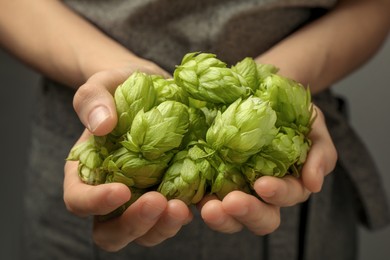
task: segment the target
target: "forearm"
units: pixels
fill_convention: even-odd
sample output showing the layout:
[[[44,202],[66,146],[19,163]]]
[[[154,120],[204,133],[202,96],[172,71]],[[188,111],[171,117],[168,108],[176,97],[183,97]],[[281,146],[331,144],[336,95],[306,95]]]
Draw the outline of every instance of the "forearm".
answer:
[[[40,72],[60,82],[73,87],[77,87],[86,81],[91,75],[100,70],[124,66],[132,60],[136,58],[133,54],[105,35],[86,21],[70,10],[59,1],[53,0],[0,0],[0,43],[17,57]]]
[[[336,82],[360,66],[374,55],[386,38],[388,34],[390,26],[390,5],[388,0],[344,0],[328,14],[299,30],[256,59],[260,62],[273,64],[280,68],[280,73],[296,80],[311,88],[312,93],[317,93]]]

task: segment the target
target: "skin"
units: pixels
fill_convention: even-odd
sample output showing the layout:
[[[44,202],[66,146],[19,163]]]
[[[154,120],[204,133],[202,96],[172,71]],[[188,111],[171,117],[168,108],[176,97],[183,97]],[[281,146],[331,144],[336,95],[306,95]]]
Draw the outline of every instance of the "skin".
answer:
[[[138,57],[102,33],[86,21],[64,6],[60,1],[50,0],[0,0],[0,44],[18,58],[44,75],[78,90],[74,98],[74,108],[80,119],[86,128],[79,141],[85,140],[89,134],[104,135],[111,131],[115,125],[117,120],[112,94],[117,86],[136,70],[154,74],[169,74],[152,62]],[[316,93],[331,85],[362,65],[374,55],[386,38],[390,27],[390,0],[343,0],[333,11],[293,34],[256,59],[260,62],[273,64],[280,68],[280,73],[311,87],[312,93]],[[337,159],[337,153],[330,137],[321,111],[317,109],[317,115],[310,137],[313,143],[300,179],[287,177],[282,179],[263,177],[256,181],[254,187],[256,191],[267,203],[241,192],[232,192],[221,201],[211,196],[204,198],[198,206],[202,217],[211,229],[226,233],[233,233],[246,228],[261,236],[275,231],[280,223],[280,208],[294,205],[308,199],[311,193],[320,192],[325,176],[334,169]],[[150,192],[144,195],[128,208],[122,216],[104,223],[94,223],[93,238],[97,245],[108,251],[116,251],[133,242],[148,246],[156,245],[176,234],[182,226],[190,222],[192,218],[191,212],[183,202],[176,200],[167,201],[162,195],[156,192]],[[131,196],[131,192],[122,184],[117,183],[94,186],[83,184],[77,176],[77,162],[67,162],[64,168],[64,201],[69,211],[81,217],[108,213],[127,201]]]

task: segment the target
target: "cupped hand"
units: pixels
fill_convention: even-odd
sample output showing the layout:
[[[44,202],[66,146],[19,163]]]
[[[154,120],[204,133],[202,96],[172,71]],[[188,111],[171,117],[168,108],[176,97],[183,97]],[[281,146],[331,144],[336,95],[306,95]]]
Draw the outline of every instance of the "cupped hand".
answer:
[[[315,107],[316,113],[316,117],[309,137],[312,141],[312,145],[306,161],[303,167],[300,178],[289,176],[282,178],[267,176],[262,177],[257,180],[253,187],[258,196],[262,197],[262,201],[252,195],[246,194],[240,191],[235,191],[228,194],[223,200],[219,200],[213,196],[205,197],[198,206],[201,212],[201,216],[211,229],[225,233],[234,233],[246,228],[258,235],[263,235],[271,233],[277,229],[280,223],[280,207],[285,207],[292,206],[307,200],[311,193],[315,193],[320,191],[324,181],[325,176],[332,172],[336,164],[337,158],[337,152],[327,129],[324,117],[319,108]]]
[[[148,192],[135,201],[121,216],[104,222],[94,221],[93,236],[95,243],[103,249],[109,251],[117,251],[132,242],[147,246],[153,246],[175,235],[183,225],[187,224],[192,219],[192,215],[188,207],[182,201],[176,200],[167,201],[164,196],[156,192]],[[83,133],[78,142],[86,140],[91,134],[104,135],[110,132],[116,126],[117,118],[113,94],[117,86],[124,81],[135,71],[141,71],[151,74],[169,75],[153,63],[142,60],[136,66],[132,66],[99,72],[90,77],[87,82],[78,89],[74,98],[74,107],[80,119],[87,129]],[[95,186],[85,184],[79,179],[77,168],[79,162],[67,161],[64,170],[64,200],[68,210],[78,216],[82,217],[108,214],[126,202],[131,198],[131,192],[128,187],[120,183],[103,184]]]
[[[178,200],[173,200],[167,201],[164,196],[156,192],[148,192],[135,201],[122,215],[113,219],[106,221],[101,221],[95,220],[93,231],[93,240],[98,246],[107,251],[117,251],[121,249],[131,242],[135,242],[145,246],[152,246],[160,243],[173,236],[186,224],[192,219],[192,215],[186,204]],[[131,198],[131,192],[128,187],[120,183],[103,184],[95,186],[84,184],[78,176],[77,169],[77,162],[68,161],[65,166],[64,193],[64,199],[67,209],[76,215],[83,217],[94,215],[104,215],[111,212],[126,202]]]

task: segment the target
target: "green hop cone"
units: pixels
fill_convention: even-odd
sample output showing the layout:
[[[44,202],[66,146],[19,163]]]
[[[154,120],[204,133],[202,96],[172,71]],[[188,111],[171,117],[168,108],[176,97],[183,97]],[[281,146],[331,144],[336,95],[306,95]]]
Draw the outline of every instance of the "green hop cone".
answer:
[[[180,199],[188,205],[198,203],[203,197],[206,191],[208,183],[210,183],[215,173],[215,169],[210,162],[209,159],[213,155],[214,151],[197,145],[195,145],[186,150],[179,151],[174,157],[170,166],[167,170],[157,190],[168,199]]]
[[[142,154],[142,156],[149,160],[157,159],[167,152],[179,147],[185,134],[188,130],[189,120],[188,107],[181,103],[174,101],[164,101],[164,102],[153,108],[147,112],[139,111],[135,117],[131,128],[124,140],[121,144],[129,150],[138,153]]]
[[[276,126],[285,126],[293,128],[301,132],[306,135],[310,132],[312,120],[313,107],[312,107],[310,91],[302,86],[302,85],[290,79],[274,74],[273,74],[264,79],[264,80],[259,91],[255,94],[265,101],[269,101],[272,107],[277,113],[277,118]]]
[[[126,133],[129,129],[136,114],[141,110],[147,111],[155,106],[156,98],[156,94],[152,80],[150,76],[144,73],[140,72],[135,72],[125,81],[116,89],[114,96],[118,117],[118,121],[117,125],[111,134],[117,137],[119,137]]]
[[[233,164],[229,164],[221,163],[218,168],[216,176],[211,186],[211,193],[216,194],[217,197],[222,200],[227,194],[233,191],[237,190],[242,191],[246,193],[250,193],[251,191],[245,178],[237,165]]]
[[[258,63],[256,64],[257,70],[257,79],[259,83],[260,84],[269,76],[277,73],[279,69],[276,67],[270,64],[264,64]],[[258,88],[259,86],[259,85],[257,86]]]
[[[232,70],[240,75],[246,80],[248,85],[252,91],[253,92],[257,89],[259,84],[258,77],[257,64],[252,58],[248,57],[239,62],[234,66],[232,66]]]
[[[107,172],[106,183],[111,183],[115,182],[122,183],[130,187],[140,188],[141,189],[148,188],[157,184],[161,181],[163,175],[166,168],[173,155],[172,153],[165,154],[159,158],[154,160],[149,160],[144,158],[139,154],[122,147],[109,156],[103,163],[103,169]]]
[[[250,90],[245,79],[240,75],[231,69],[226,67],[225,63],[218,60],[214,54],[202,53],[188,53],[183,59],[181,65],[177,66],[174,73],[174,79],[177,85],[183,88],[193,98],[213,103],[229,104],[233,102],[238,98],[247,96]]]
[[[89,184],[94,185],[100,184],[105,182],[105,172],[101,168],[103,161],[108,155],[108,151],[104,146],[104,142],[100,142],[105,138],[101,137],[90,136],[87,140],[73,147],[68,155],[67,160],[72,161],[79,161],[78,170],[79,176],[81,180],[85,183]]]
[[[190,106],[188,110],[189,114],[189,124],[188,131],[184,137],[182,143],[181,148],[185,149],[190,142],[204,141],[208,127],[205,114],[199,109],[191,107]]]
[[[298,168],[305,162],[310,146],[310,141],[302,134],[291,128],[282,127],[270,145],[266,146],[257,154],[251,157],[246,164],[243,165],[242,170],[251,185],[261,176],[268,176],[283,177],[287,174],[299,175]]]
[[[159,104],[163,102],[168,100],[172,100],[188,105],[189,101],[188,100],[188,95],[182,88],[178,87],[172,78],[168,79],[163,78],[162,76],[156,75],[151,75],[156,94],[156,104]]]
[[[222,156],[223,160],[233,163],[243,163],[251,156],[259,152],[262,147],[269,144],[277,133],[275,125],[276,119],[276,114],[270,107],[268,102],[264,102],[260,99],[256,97],[251,96],[244,100],[239,99],[228,107],[223,113],[219,112],[215,119],[213,124],[208,130],[206,134],[206,142]]]

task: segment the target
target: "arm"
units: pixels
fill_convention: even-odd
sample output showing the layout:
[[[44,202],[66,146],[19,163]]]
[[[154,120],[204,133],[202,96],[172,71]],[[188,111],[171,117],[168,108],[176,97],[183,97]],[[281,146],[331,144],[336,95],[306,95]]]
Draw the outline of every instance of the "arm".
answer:
[[[154,64],[138,57],[122,46],[105,35],[85,20],[78,16],[59,1],[55,0],[15,0],[11,1],[5,0],[0,0],[0,44],[2,45],[17,57],[43,74],[59,82],[75,88],[86,82],[88,78],[97,72],[108,69],[119,68],[133,65],[135,69],[142,66],[146,70],[163,74],[164,72]]]
[[[297,81],[310,86],[312,93],[317,93],[331,85],[359,67],[372,57],[385,41],[390,29],[390,0],[341,0],[334,10],[293,34],[256,59],[260,62],[274,64],[280,68],[280,73]]]

